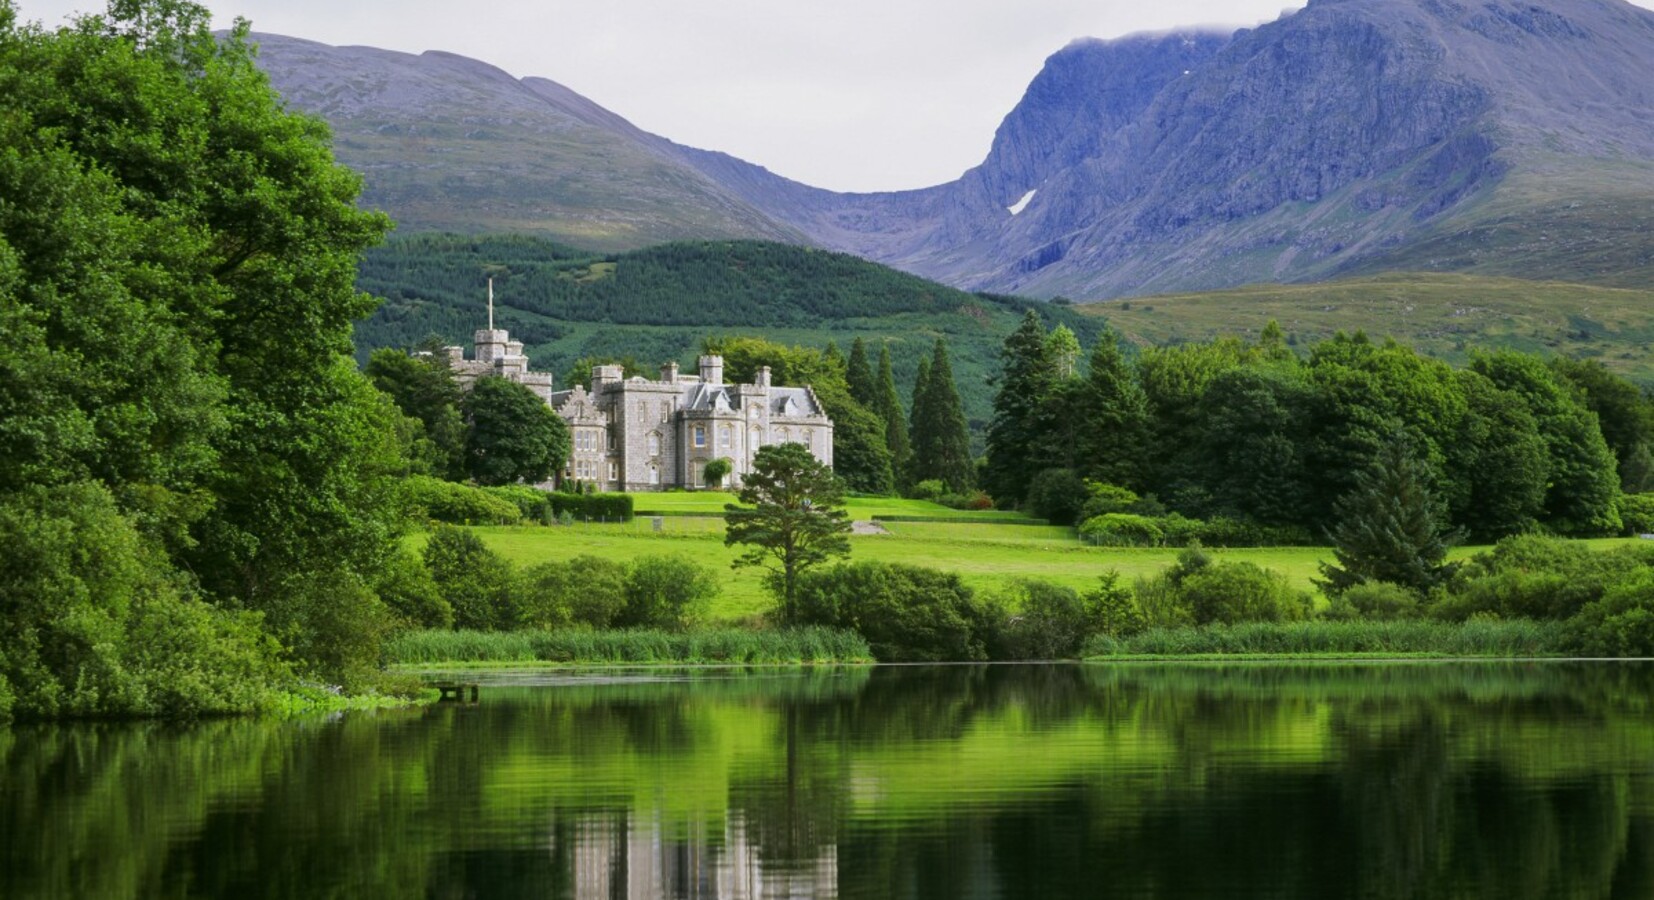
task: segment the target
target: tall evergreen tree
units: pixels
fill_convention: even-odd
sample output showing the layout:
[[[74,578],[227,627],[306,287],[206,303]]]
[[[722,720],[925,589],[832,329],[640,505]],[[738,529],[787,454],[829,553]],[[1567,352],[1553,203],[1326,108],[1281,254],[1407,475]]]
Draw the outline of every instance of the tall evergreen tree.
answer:
[[[970,456],[968,428],[952,373],[945,341],[938,339],[934,348],[921,402],[915,402],[915,426],[912,432],[915,481],[940,479],[952,492],[963,493],[973,486],[973,463]]]
[[[861,337],[857,337],[853,343],[847,366],[846,377],[849,391],[853,399],[870,410],[876,410],[878,406],[878,387],[867,354],[865,343]]]
[[[893,468],[900,478],[905,471],[911,450],[906,418],[896,385],[888,344],[881,346],[875,410],[885,421],[887,447],[890,452]]]
[[[1083,473],[1093,479],[1135,489],[1143,487],[1143,467],[1148,448],[1150,423],[1147,398],[1135,369],[1123,354],[1117,337],[1111,329],[1100,335],[1090,358],[1090,371],[1079,392],[1076,414],[1086,423],[1080,441]]]
[[[1322,587],[1332,597],[1355,585],[1371,581],[1397,584],[1422,592],[1446,580],[1454,567],[1444,563],[1448,545],[1444,535],[1445,509],[1429,488],[1432,479],[1421,449],[1404,432],[1394,433],[1381,445],[1371,467],[1357,474],[1354,489],[1335,504],[1334,549],[1336,564],[1321,563]]]
[[[1016,330],[1007,337],[1002,348],[999,388],[994,401],[994,413],[987,432],[986,489],[1005,506],[1023,502],[1031,478],[1045,467],[1049,436],[1044,419],[1058,376],[1045,328],[1038,312],[1030,308]]]

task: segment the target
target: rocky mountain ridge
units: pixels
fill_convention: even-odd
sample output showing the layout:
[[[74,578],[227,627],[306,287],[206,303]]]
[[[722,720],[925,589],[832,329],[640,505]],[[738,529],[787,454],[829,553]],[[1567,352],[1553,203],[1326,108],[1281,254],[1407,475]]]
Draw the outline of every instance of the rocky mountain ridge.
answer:
[[[956,181],[915,191],[843,195],[798,184],[724,154],[688,148],[645,132],[552,81],[511,78],[443,54],[427,54],[374,77],[320,68],[294,55],[291,40],[263,38],[271,79],[295,105],[323,114],[340,134],[339,157],[367,172],[369,196],[415,227],[541,229],[578,244],[581,227],[619,244],[667,239],[683,231],[789,240],[842,250],[968,289],[1103,298],[1271,281],[1308,281],[1395,268],[1458,270],[1613,283],[1654,274],[1654,128],[1654,14],[1618,0],[1560,0],[1541,6],[1525,0],[1320,0],[1257,29],[1077,41],[1053,55],[999,128],[987,158]],[[326,48],[372,72],[388,63],[382,51]],[[452,145],[408,148],[403,132]]]

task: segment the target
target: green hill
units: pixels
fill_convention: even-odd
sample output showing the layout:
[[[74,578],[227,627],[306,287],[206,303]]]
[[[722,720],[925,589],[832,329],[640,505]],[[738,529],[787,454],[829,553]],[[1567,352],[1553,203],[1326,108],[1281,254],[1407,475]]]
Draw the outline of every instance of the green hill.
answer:
[[[1598,359],[1613,370],[1644,383],[1654,383],[1654,291],[1455,274],[1393,274],[1310,285],[1262,285],[1202,293],[1171,295],[1087,304],[1075,308],[1086,314],[1101,317],[1137,343],[1151,345],[1203,340],[1222,334],[1254,335],[1271,320],[1277,320],[1295,343],[1305,346],[1339,331],[1363,330],[1375,337],[1390,336],[1440,358],[1461,362],[1475,349],[1501,347]]]
[[[846,353],[855,337],[890,345],[897,379],[906,394],[918,361],[938,336],[947,339],[968,418],[979,428],[988,418],[1001,343],[1032,304],[1072,328],[1088,346],[1102,322],[1064,308],[1016,298],[966,293],[850,256],[781,244],[750,241],[674,243],[616,255],[599,255],[527,236],[414,235],[369,252],[361,267],[358,286],[386,301],[356,332],[359,354],[384,346],[411,346],[432,335],[469,347],[472,332],[485,323],[485,278],[495,278],[496,321],[523,341],[534,368],[562,375],[574,361],[587,356],[630,356],[649,366],[672,360],[691,365],[705,336],[756,335],[785,343],[820,346],[834,340]]]

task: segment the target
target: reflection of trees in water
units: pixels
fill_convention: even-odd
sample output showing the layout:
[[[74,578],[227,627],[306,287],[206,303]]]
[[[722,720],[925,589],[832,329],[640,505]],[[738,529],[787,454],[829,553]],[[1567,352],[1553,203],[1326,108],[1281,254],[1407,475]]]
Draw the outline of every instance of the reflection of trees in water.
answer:
[[[729,677],[486,693],[484,704],[296,723],[210,722],[194,726],[114,725],[0,729],[0,895],[425,896],[733,897],[763,894],[920,897],[1133,895],[1152,896],[1612,898],[1654,896],[1654,723],[1649,722],[1650,666],[1109,666],[886,668],[745,680]],[[990,773],[961,782],[958,767]]]

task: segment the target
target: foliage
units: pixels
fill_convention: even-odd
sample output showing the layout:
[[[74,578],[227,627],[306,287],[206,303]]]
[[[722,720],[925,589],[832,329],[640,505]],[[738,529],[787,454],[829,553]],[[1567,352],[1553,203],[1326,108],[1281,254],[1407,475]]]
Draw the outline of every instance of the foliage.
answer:
[[[623,493],[603,493],[581,494],[553,493],[548,496],[554,514],[560,519],[566,515],[577,519],[610,522],[628,522],[633,519],[636,499],[634,495]]]
[[[581,555],[565,561],[549,561],[532,566],[520,575],[514,600],[515,616],[518,627],[548,629],[576,625],[599,629],[611,627],[621,618],[628,604],[628,572],[623,564],[597,556]]]
[[[1448,585],[1446,590],[1433,595],[1427,611],[1431,617],[1458,622],[1479,614],[1508,618],[1560,619],[1570,617],[1640,570],[1654,563],[1654,546],[1630,546],[1597,553],[1577,542],[1537,535],[1520,535],[1502,540],[1490,551],[1474,556]]]
[[[1584,606],[1567,624],[1566,645],[1569,651],[1583,656],[1602,657],[1654,657],[1654,571],[1644,568],[1631,573],[1626,580],[1610,587],[1602,597]]]
[[[1074,589],[1030,579],[1017,582],[988,600],[990,605],[1009,611],[1009,616],[998,638],[995,658],[1030,660],[1068,659],[1077,656],[1082,642],[1088,635],[1104,629],[1098,610],[1094,609]]]
[[[423,444],[415,451],[415,457],[423,462],[427,473],[446,478],[461,478],[465,440],[465,425],[459,412],[460,392],[447,358],[438,348],[431,347],[421,354],[410,354],[387,348],[373,351],[363,371],[376,388],[390,396],[402,413],[420,422]]]
[[[993,416],[987,429],[985,485],[991,493],[1011,503],[1028,496],[1031,479],[1052,456],[1055,442],[1051,426],[1052,403],[1060,377],[1058,362],[1053,353],[1043,321],[1037,310],[1028,310],[1018,328],[1006,337],[1000,353],[1001,364]]]
[[[543,482],[563,468],[572,446],[567,425],[558,414],[528,387],[497,376],[489,376],[476,380],[459,405],[467,427],[464,454],[464,467],[467,474],[482,485],[502,485],[517,482]]]
[[[877,390],[874,403],[870,408],[884,420],[886,428],[885,435],[893,472],[898,480],[898,488],[903,473],[908,468],[911,449],[907,425],[907,418],[897,390],[889,344],[881,342]]]
[[[1405,435],[1395,435],[1382,447],[1372,467],[1357,476],[1354,490],[1339,501],[1335,509],[1337,520],[1333,530],[1335,563],[1322,564],[1323,589],[1334,598],[1354,585],[1371,580],[1401,585],[1422,593],[1450,576],[1452,567],[1444,563],[1447,547],[1441,523],[1442,509],[1429,488],[1430,475]]]
[[[882,662],[974,661],[987,659],[986,639],[992,627],[988,616],[956,574],[901,564],[870,562],[840,565],[801,576],[796,592],[799,622],[851,629],[866,638],[875,658]]]
[[[1165,532],[1154,518],[1126,513],[1110,513],[1091,517],[1084,521],[1079,528],[1079,534],[1089,543],[1100,546],[1141,547],[1161,546],[1165,541]]]
[[[1350,586],[1323,611],[1323,617],[1332,620],[1361,619],[1379,621],[1412,618],[1416,618],[1420,611],[1420,598],[1417,592],[1403,586],[1377,581],[1369,581]]]
[[[149,715],[178,716],[269,708],[274,688],[290,679],[273,642],[260,630],[258,616],[218,610],[193,597],[162,554],[117,507],[107,488],[93,482],[32,488],[0,496],[0,622],[8,637],[0,656],[0,680],[7,684],[5,704],[18,717]]]
[[[663,629],[681,629],[703,616],[706,604],[718,593],[718,581],[707,569],[684,557],[655,555],[640,558],[632,562],[627,573],[625,584],[626,603],[614,623],[623,627],[641,627]]]
[[[1077,520],[1081,522],[1097,516],[1113,513],[1129,513],[1150,514],[1145,511],[1142,498],[1129,489],[1105,482],[1087,481],[1084,485],[1084,498]]]
[[[1108,329],[1098,336],[1090,358],[1089,374],[1067,397],[1071,402],[1055,415],[1060,419],[1077,421],[1079,434],[1075,444],[1079,454],[1078,461],[1088,478],[1125,485],[1142,484],[1149,461],[1145,458],[1150,446],[1150,425],[1148,399],[1135,368],[1125,356],[1118,336]]]
[[[1118,571],[1111,571],[1100,576],[1098,587],[1085,595],[1084,602],[1091,611],[1094,626],[1093,633],[1119,637],[1125,637],[1139,633],[1146,627],[1146,620],[1135,599],[1131,590],[1123,585]]]
[[[390,557],[374,589],[403,628],[449,628],[453,626],[454,614],[452,606],[444,596],[421,558],[407,551],[400,550]]]
[[[1070,469],[1054,468],[1041,471],[1028,483],[1026,500],[1030,513],[1058,525],[1070,525],[1075,523],[1088,496],[1087,485],[1076,472]]]
[[[618,663],[719,664],[853,663],[871,661],[872,654],[862,637],[848,630],[818,627],[758,631],[742,628],[681,631],[637,630],[523,630],[507,632],[445,631],[413,631],[393,638],[386,647],[387,658],[394,663],[421,665],[456,662],[602,664]]]
[[[703,471],[703,482],[706,487],[716,489],[722,486],[724,479],[731,473],[733,466],[728,458],[716,458],[707,463]]]
[[[1619,499],[1618,510],[1624,532],[1629,535],[1641,535],[1654,533],[1654,493],[1623,494]]]
[[[477,524],[517,524],[524,516],[518,504],[484,489],[416,474],[401,481],[404,502],[409,513],[415,517],[458,525]]]
[[[797,591],[800,575],[834,556],[848,556],[850,525],[843,510],[836,507],[843,501],[842,490],[833,473],[800,444],[791,443],[762,447],[753,458],[752,469],[745,477],[737,499],[748,506],[725,505],[725,546],[749,545],[736,562],[737,566],[763,566],[771,571],[779,601],[781,622],[790,625],[798,622]]]
[[[432,532],[423,552],[423,561],[442,599],[452,610],[454,627],[464,629],[490,630],[511,627],[515,618],[513,599],[515,577],[510,564],[491,550],[470,530],[449,525],[438,525]]]
[[[1307,618],[1311,609],[1310,596],[1292,588],[1283,575],[1261,568],[1252,562],[1215,562],[1173,579],[1179,603],[1188,609],[1195,624],[1288,621]]]
[[[0,489],[99,480],[146,533],[162,541],[156,570],[192,573],[210,604],[265,612],[264,623],[299,653],[324,653],[303,667],[341,681],[356,673],[324,669],[375,656],[383,609],[362,587],[375,579],[394,542],[399,518],[392,478],[407,468],[401,453],[402,417],[356,370],[350,358],[351,320],[367,315],[374,302],[353,289],[357,255],[388,229],[387,218],[357,208],[358,177],[334,164],[320,122],[288,112],[255,65],[244,22],[216,37],[201,6],[164,0],[122,0],[106,14],[51,32],[0,21],[0,77],[8,110],[0,130],[0,339],[10,349],[0,381]],[[301,593],[313,583],[337,583],[350,601],[341,609],[318,609]],[[319,619],[347,611],[354,630],[323,636]]]
[[[509,502],[517,508],[523,521],[532,523],[549,524],[556,518],[551,494],[533,486],[518,484],[485,487],[481,489],[486,495]]]
[[[936,478],[946,483],[951,493],[964,493],[973,486],[974,468],[970,455],[969,436],[945,341],[939,338],[935,344],[921,394],[916,394],[913,406],[913,425],[910,432],[913,451],[910,478],[914,481]]]
[[[1565,630],[1561,622],[1476,620],[1454,625],[1416,621],[1317,621],[1261,622],[1204,627],[1153,628],[1123,639],[1099,634],[1088,641],[1081,652],[1087,657],[1136,656],[1281,656],[1344,655],[1472,657],[1512,658],[1554,656],[1565,652]]]

